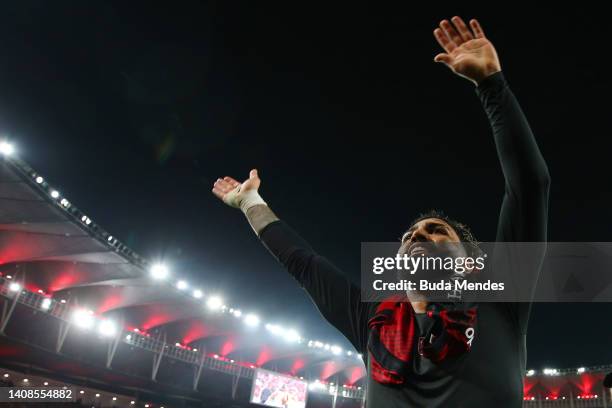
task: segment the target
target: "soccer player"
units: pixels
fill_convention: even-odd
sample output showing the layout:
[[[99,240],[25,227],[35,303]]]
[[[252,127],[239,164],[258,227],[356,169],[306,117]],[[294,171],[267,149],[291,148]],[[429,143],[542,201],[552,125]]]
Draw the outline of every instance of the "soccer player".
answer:
[[[258,193],[261,181],[256,170],[251,170],[248,179],[241,183],[227,176],[214,182],[213,193],[226,204],[242,210],[260,240],[307,292],[325,318],[349,339],[356,348],[364,354],[368,370],[367,407],[521,407],[523,394],[522,383],[526,361],[526,335],[530,303],[480,303],[475,312],[453,319],[444,314],[444,307],[426,301],[369,303],[361,301],[361,292],[329,261],[315,252],[308,244],[276,216]],[[494,46],[486,37],[478,21],[472,19],[467,26],[459,16],[443,20],[433,33],[443,50],[434,60],[444,64],[454,73],[472,82],[490,122],[499,159],[505,180],[505,190],[498,223],[496,240],[500,242],[545,242],[546,238],[550,176],[526,119],[505,78]],[[438,213],[433,213],[418,218],[404,235],[399,251],[406,254],[416,242],[472,242],[473,238],[465,226]],[[535,282],[544,256],[543,252],[531,265]]]

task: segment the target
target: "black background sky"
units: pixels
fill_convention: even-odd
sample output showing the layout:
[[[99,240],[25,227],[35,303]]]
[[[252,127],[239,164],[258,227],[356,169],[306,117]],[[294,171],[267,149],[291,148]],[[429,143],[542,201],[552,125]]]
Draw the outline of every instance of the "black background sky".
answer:
[[[604,12],[578,3],[569,8],[540,9],[492,2],[489,8],[430,3],[364,4],[229,2],[167,2],[163,5],[131,2],[72,2],[25,1],[4,3],[0,13],[0,129],[16,143],[20,155],[93,219],[145,257],[164,258],[175,273],[201,283],[207,291],[222,293],[227,301],[278,322],[292,322],[306,337],[341,342],[339,334],[323,321],[302,290],[263,249],[239,212],[225,207],[209,192],[217,176],[245,177],[251,167],[257,167],[263,180],[261,194],[280,216],[357,281],[361,241],[395,241],[418,213],[436,207],[469,224],[481,241],[493,240],[504,185],[487,121],[471,84],[431,61],[439,49],[431,33],[441,18],[457,15],[478,18],[498,50],[504,70],[531,123],[553,177],[549,237],[551,241],[610,241],[612,219],[610,94],[612,90],[609,19]],[[612,363],[612,304],[535,304],[528,339],[530,368],[563,367]]]

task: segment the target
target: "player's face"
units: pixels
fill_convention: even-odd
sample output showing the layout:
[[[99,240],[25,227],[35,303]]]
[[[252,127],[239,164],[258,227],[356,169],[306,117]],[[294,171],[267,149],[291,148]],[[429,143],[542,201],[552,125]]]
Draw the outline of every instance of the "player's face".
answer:
[[[403,235],[401,245],[399,249],[398,254],[402,255],[406,254],[410,256],[415,255],[419,250],[418,243],[424,242],[437,243],[457,243],[461,242],[460,237],[452,226],[443,220],[436,218],[426,218],[416,223]],[[454,256],[466,256],[466,252],[462,245],[454,246],[453,244]]]

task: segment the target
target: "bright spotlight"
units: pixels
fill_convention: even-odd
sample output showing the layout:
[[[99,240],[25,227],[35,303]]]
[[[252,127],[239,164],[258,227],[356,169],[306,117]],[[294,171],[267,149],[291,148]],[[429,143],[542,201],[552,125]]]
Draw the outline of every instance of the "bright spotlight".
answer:
[[[37,176],[35,180],[37,184],[42,184],[44,182],[44,178],[40,176]]]
[[[584,373],[586,371],[585,367],[581,367],[577,369],[577,373],[580,374]]]
[[[338,355],[342,353],[342,348],[336,345],[334,345],[330,347],[331,352],[335,355]]]
[[[284,338],[286,341],[291,342],[295,342],[299,341],[300,337],[299,333],[296,330],[292,329],[288,329],[285,333]]]
[[[192,294],[194,298],[198,299],[202,298],[203,294],[201,290],[197,289],[195,290],[194,290]]]
[[[9,374],[7,373],[3,375],[4,378],[8,378],[9,376]]]
[[[117,332],[117,328],[115,324],[112,321],[108,320],[102,320],[98,326],[98,330],[101,335],[109,337],[114,336]]]
[[[535,370],[531,369],[527,371],[526,376],[528,376],[529,377],[534,375],[535,374]]]
[[[241,310],[237,310],[239,309],[233,311],[233,315],[238,318],[242,316],[242,314]]]
[[[543,371],[544,374],[547,375],[556,375],[558,374],[558,370],[557,369],[545,368]]]
[[[222,306],[223,302],[221,298],[217,296],[213,296],[209,298],[207,302],[207,307],[212,310],[216,310],[220,308]]]
[[[44,298],[41,303],[41,308],[44,310],[48,310],[50,307],[52,302],[50,298]]]
[[[81,328],[86,329],[90,329],[94,324],[94,318],[92,312],[87,310],[79,309],[74,312],[72,316],[72,320],[74,324]]]
[[[56,190],[52,190],[50,194],[52,198],[58,198],[60,195],[60,193]]]
[[[253,327],[257,326],[260,322],[260,321],[259,317],[253,314],[249,314],[245,316],[244,320],[247,325]]]
[[[23,380],[24,383],[28,383],[29,381],[30,380],[26,378],[24,379]]]
[[[15,150],[13,145],[9,143],[4,141],[5,142],[0,142],[0,153],[1,153],[8,156],[9,155],[13,154]]]
[[[282,329],[280,326],[268,323],[268,324],[265,325],[265,328],[273,334],[278,335],[279,335],[282,333]]]
[[[19,292],[21,288],[21,285],[15,282],[12,282],[9,286],[9,290],[13,292]]]
[[[188,288],[188,286],[187,282],[186,282],[182,280],[178,281],[176,285],[179,290],[184,290]]]
[[[157,263],[159,264],[154,264],[150,269],[150,273],[153,278],[159,280],[165,279],[169,274],[168,269],[165,265],[161,264]]]

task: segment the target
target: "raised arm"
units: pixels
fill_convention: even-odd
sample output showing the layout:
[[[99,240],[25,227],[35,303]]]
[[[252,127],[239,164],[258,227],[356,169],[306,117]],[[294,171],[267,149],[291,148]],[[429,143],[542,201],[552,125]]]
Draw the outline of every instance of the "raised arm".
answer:
[[[241,209],[255,232],[266,247],[307,292],[325,319],[345,335],[358,350],[364,350],[367,338],[367,314],[365,310],[366,304],[360,302],[360,289],[351,283],[344,274],[325,258],[319,255],[296,233],[277,217],[263,200],[258,193],[261,181],[256,170],[251,170],[249,178],[241,184],[229,176],[217,180],[212,191],[220,199],[229,206]]]
[[[509,88],[503,74],[497,53],[492,43],[486,38],[483,30],[477,20],[471,20],[469,29],[460,17],[452,17],[452,23],[444,19],[434,31],[434,35],[445,52],[437,55],[434,60],[446,64],[454,73],[471,81],[477,86],[476,92],[480,98],[491,125],[499,159],[505,179],[505,192],[497,235],[497,241],[514,242],[542,242],[546,240],[548,197],[550,178],[546,164],[541,154],[529,125],[515,97]]]
[[[504,77],[496,51],[492,44],[485,36],[483,29],[475,19],[470,21],[471,31],[459,17],[454,17],[451,22],[444,20],[433,33],[445,52],[436,56],[435,60],[446,64],[455,73],[470,80],[477,85],[476,91],[482,103],[491,125],[497,151],[505,181],[504,197],[501,208],[497,231],[496,240],[500,242],[535,242],[544,243],[547,239],[548,204],[550,179],[548,170],[526,118]],[[527,286],[533,290],[545,253],[545,243],[536,247],[537,257],[531,252],[528,265],[517,261],[521,255],[504,250],[496,262],[509,262],[526,267],[529,271],[517,271],[517,275],[523,279],[518,285]],[[519,324],[525,331],[530,304],[524,303],[517,306]]]

